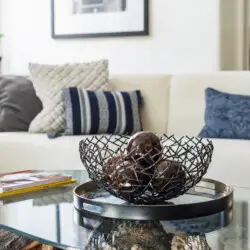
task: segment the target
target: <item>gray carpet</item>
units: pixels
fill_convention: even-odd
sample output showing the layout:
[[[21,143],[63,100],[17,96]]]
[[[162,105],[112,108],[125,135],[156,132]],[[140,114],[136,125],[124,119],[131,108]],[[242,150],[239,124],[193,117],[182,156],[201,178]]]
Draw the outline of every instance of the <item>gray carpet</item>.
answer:
[[[32,241],[24,237],[4,230],[0,230],[0,250],[19,250],[29,245]]]

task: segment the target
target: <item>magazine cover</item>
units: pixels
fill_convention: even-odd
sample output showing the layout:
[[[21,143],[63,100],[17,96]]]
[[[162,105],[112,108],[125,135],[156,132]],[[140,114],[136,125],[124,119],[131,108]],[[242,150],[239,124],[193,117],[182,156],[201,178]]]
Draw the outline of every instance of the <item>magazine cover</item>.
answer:
[[[59,182],[69,180],[71,180],[72,176],[64,175],[59,173],[53,172],[47,171],[49,172],[43,171],[31,170],[27,170],[25,171],[15,172],[3,174],[0,174],[0,192],[9,192],[7,191],[22,189],[30,187]]]

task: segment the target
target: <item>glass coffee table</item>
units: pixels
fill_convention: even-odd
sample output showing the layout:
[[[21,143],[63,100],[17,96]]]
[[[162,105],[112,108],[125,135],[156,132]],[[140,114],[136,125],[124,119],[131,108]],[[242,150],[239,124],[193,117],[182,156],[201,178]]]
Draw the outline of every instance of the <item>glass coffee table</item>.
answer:
[[[66,187],[30,194],[24,197],[18,196],[11,200],[7,199],[1,201],[0,214],[0,228],[19,234],[42,243],[64,249],[120,249],[124,250],[129,249],[163,249],[206,249],[231,250],[250,249],[250,242],[248,241],[250,233],[249,226],[249,216],[250,189],[234,187],[234,207],[232,211],[225,211],[221,213],[205,217],[178,221],[135,221],[108,219],[103,219],[78,212],[74,209],[72,191],[73,187]],[[88,179],[87,172],[83,170],[77,170],[73,171],[63,171],[64,173],[71,174],[80,184]],[[185,248],[177,248],[186,245]]]

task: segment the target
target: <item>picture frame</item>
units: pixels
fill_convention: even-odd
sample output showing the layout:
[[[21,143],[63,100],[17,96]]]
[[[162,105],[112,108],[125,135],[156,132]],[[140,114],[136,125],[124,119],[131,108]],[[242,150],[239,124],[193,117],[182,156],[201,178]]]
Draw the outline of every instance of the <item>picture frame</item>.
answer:
[[[139,36],[145,36],[149,35],[149,0],[73,0],[51,0],[51,34],[53,39],[74,38],[114,37]]]

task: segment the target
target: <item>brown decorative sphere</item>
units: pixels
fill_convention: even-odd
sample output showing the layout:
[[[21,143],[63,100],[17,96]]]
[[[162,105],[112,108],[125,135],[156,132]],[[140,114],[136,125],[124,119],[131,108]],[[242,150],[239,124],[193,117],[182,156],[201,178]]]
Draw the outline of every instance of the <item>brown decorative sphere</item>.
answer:
[[[109,184],[112,187],[119,190],[119,191],[125,193],[126,191],[128,195],[132,192],[137,192],[138,190],[142,190],[144,186],[148,184],[150,180],[150,176],[146,173],[145,169],[136,163],[125,160],[119,160],[118,162],[117,160],[115,167],[112,172],[108,174]]]
[[[124,160],[123,159],[125,158],[125,155],[121,154],[119,155],[115,155],[109,158],[108,158],[107,162],[103,165],[103,171],[107,177],[108,176],[114,171],[118,163]]]
[[[182,189],[185,184],[186,180],[186,176],[185,171],[182,166],[181,163],[174,161],[164,160],[159,163],[159,164],[155,166],[155,173],[154,177],[152,181],[152,185],[156,188],[158,192],[167,192],[165,191],[172,192],[178,192]]]
[[[140,131],[142,132],[138,132],[132,136],[131,137],[128,142],[127,149],[128,154],[128,158],[136,162],[145,167],[149,167],[150,166],[157,162],[162,156],[162,146],[159,138],[154,134],[150,132],[146,131]]]

